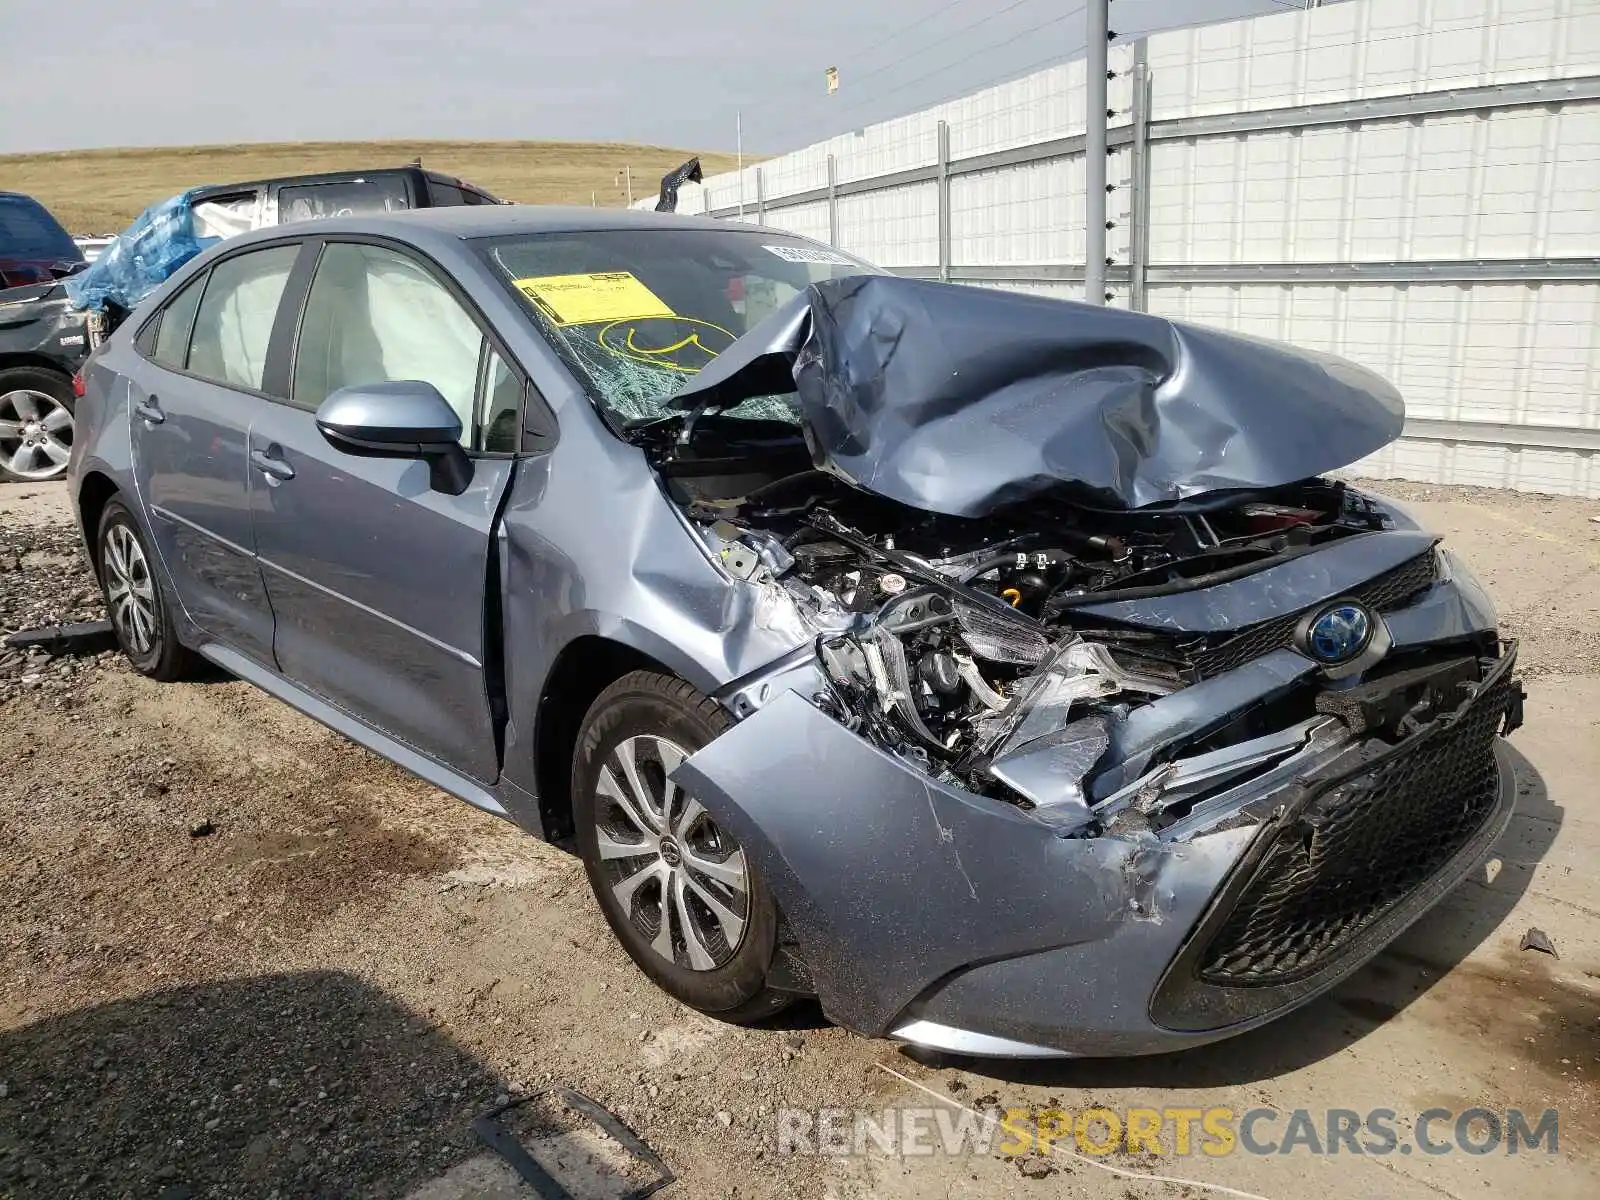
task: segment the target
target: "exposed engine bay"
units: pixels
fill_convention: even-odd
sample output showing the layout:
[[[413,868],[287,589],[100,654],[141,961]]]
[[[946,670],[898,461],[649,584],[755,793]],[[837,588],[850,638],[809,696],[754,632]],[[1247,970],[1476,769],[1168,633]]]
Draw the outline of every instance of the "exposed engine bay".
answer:
[[[1110,720],[1199,680],[1199,672],[1173,639],[1088,616],[1082,607],[1118,599],[1164,596],[1237,578],[1345,538],[1386,528],[1388,517],[1363,495],[1339,483],[1316,479],[1269,490],[1218,495],[1142,511],[1096,511],[1073,502],[1036,499],[977,519],[926,512],[862,490],[794,454],[718,451],[714,434],[691,456],[669,452],[658,462],[670,491],[729,573],[786,597],[815,636],[816,654],[829,689],[816,699],[835,719],[884,750],[912,761],[935,778],[1033,810],[1043,819],[1082,826],[1089,811],[1083,783],[1108,747]]]

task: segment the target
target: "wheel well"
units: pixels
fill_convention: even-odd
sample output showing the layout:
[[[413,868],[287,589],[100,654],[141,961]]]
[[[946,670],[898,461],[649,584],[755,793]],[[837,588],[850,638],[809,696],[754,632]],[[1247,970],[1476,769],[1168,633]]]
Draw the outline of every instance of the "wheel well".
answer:
[[[97,575],[99,571],[97,552],[98,527],[104,509],[109,500],[117,494],[117,486],[106,476],[98,472],[92,472],[84,476],[79,488],[78,506],[83,529],[86,548]]]
[[[571,767],[579,731],[585,716],[599,694],[618,679],[634,670],[652,670],[673,675],[662,663],[631,647],[595,635],[576,638],[562,650],[548,675],[536,714],[535,771],[541,818],[546,838],[553,842],[569,842],[573,832],[571,793]]]
[[[32,368],[46,371],[59,377],[64,381],[70,382],[72,373],[63,369],[60,363],[45,356],[26,353],[0,353],[0,370],[19,368]]]

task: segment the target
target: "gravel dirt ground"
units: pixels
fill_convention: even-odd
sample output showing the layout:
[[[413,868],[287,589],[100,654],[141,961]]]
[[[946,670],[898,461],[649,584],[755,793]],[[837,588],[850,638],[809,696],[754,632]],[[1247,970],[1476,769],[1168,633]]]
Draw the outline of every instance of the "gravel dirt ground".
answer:
[[[1371,965],[1323,1000],[1256,1033],[1176,1057],[1039,1064],[915,1061],[891,1044],[847,1036],[806,1005],[760,1030],[735,1030],[683,1009],[652,988],[611,940],[576,861],[448,798],[239,682],[223,677],[163,687],[132,674],[113,654],[73,660],[0,651],[0,1197],[532,1196],[473,1136],[469,1122],[507,1097],[560,1083],[607,1104],[657,1149],[680,1178],[663,1196],[714,1197],[1346,1197],[1600,1194],[1600,801],[1600,504],[1547,497],[1384,483],[1476,568],[1522,642],[1528,723],[1513,739],[1519,770],[1519,812],[1483,869]],[[798,1157],[778,1154],[777,1108],[932,1106],[959,1116],[949,1102],[978,1106],[1307,1108],[1396,1109],[1403,1142],[1413,1114],[1428,1108],[1560,1109],[1559,1152],[1427,1155],[1076,1155],[1068,1141],[1048,1155]],[[0,631],[100,615],[61,485],[0,486]],[[1546,932],[1561,957],[1517,949],[1530,926]],[[599,1180],[583,1196],[619,1194]]]

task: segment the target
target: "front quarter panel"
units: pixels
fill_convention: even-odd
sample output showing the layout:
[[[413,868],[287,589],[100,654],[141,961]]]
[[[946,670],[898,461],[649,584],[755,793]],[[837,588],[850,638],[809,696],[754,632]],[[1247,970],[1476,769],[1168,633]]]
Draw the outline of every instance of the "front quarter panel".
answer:
[[[561,440],[552,452],[523,459],[504,517],[505,549],[504,607],[506,688],[512,716],[506,754],[506,776],[520,787],[534,792],[533,738],[535,714],[549,674],[564,649],[579,638],[595,635],[645,654],[708,695],[769,663],[809,639],[790,602],[777,586],[762,587],[734,578],[716,564],[667,495],[640,450],[611,436],[585,403],[568,400],[561,411]]]
[[[1144,998],[1217,883],[1242,851],[1251,831],[1242,829],[1184,846],[1124,838],[1075,839],[1013,807],[941,785],[865,742],[792,692],[783,694],[685,762],[673,776],[731,830],[763,874],[795,930],[825,1011],[833,1020],[869,1036],[881,1035],[920,996],[950,975],[974,964],[1029,956],[1070,946],[1096,946],[1107,953],[1086,954],[1109,1007],[1122,1000],[1130,1027],[1145,1028]],[[989,1033],[1036,1019],[1043,1004],[1057,1025],[1095,1022],[1089,1013],[1062,1013],[1071,991],[1063,978],[1054,991],[1012,1013],[991,1011]]]

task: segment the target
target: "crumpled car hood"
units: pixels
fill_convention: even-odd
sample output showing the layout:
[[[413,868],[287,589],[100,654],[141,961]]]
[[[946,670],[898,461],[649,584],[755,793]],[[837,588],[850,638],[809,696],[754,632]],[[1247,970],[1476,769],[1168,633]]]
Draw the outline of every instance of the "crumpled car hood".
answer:
[[[1381,448],[1401,433],[1404,406],[1397,391],[1378,375],[1339,357],[1139,313],[993,290],[883,276],[860,276],[813,284],[735,342],[674,398],[679,409],[724,409],[752,397],[796,391],[814,464],[874,493],[932,512],[973,518],[1052,491],[1088,504],[1123,510],[1185,500],[1210,492],[1281,486],[1343,467]]]

